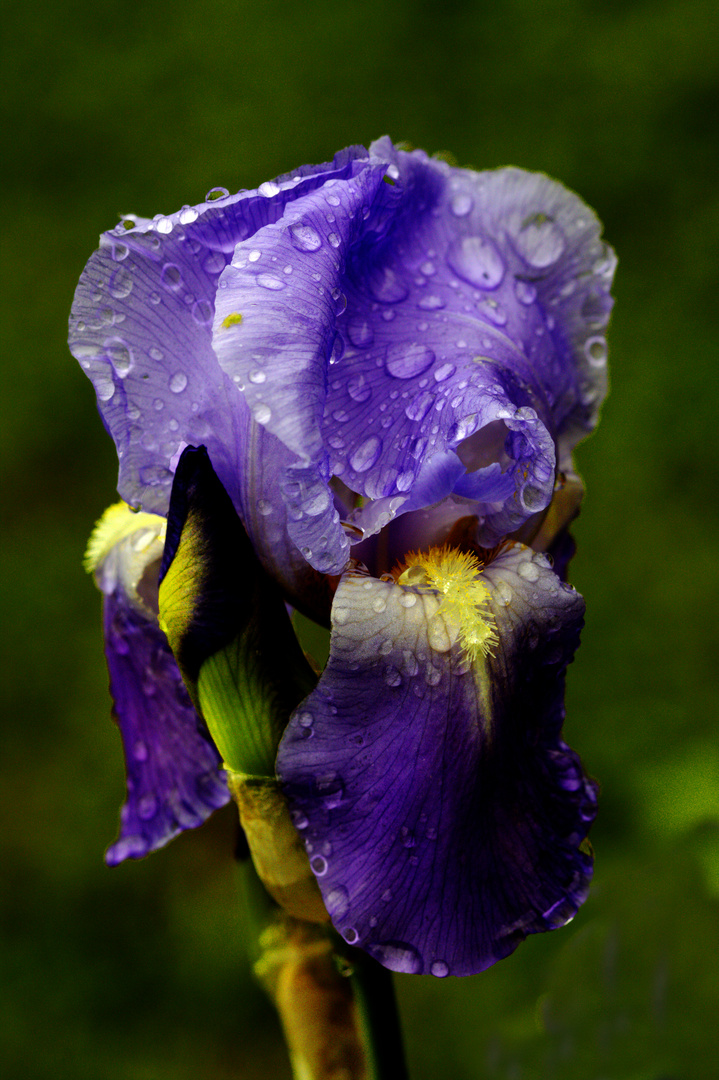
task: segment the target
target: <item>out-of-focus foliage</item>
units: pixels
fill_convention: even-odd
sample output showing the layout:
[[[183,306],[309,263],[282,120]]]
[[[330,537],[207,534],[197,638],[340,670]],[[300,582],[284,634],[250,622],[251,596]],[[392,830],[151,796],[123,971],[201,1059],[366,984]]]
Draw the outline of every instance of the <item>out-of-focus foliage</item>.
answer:
[[[80,568],[86,534],[114,493],[115,452],[95,412],[91,387],[65,349],[66,321],[76,280],[99,235],[121,211],[149,215],[198,201],[211,186],[249,187],[303,162],[327,160],[339,146],[387,134],[480,168],[513,163],[557,176],[595,206],[620,257],[611,341],[612,391],[598,435],[577,453],[589,494],[579,523],[573,579],[589,603],[583,645],[570,673],[568,739],[602,783],[601,813],[593,833],[598,865],[592,895],[571,927],[533,940],[491,971],[467,980],[398,979],[413,1079],[568,1080],[711,1080],[719,1053],[719,761],[716,714],[718,414],[719,42],[715,5],[707,0],[596,3],[589,0],[326,2],[150,0],[145,4],[29,1],[4,6],[0,104],[4,166],[1,454],[3,471],[2,884],[2,1060],[5,1075],[32,1080],[280,1079],[289,1076],[276,1020],[251,978],[231,856],[235,830],[231,809],[149,860],[108,871],[100,856],[113,835],[124,783],[119,738],[110,721],[100,637],[99,598]]]

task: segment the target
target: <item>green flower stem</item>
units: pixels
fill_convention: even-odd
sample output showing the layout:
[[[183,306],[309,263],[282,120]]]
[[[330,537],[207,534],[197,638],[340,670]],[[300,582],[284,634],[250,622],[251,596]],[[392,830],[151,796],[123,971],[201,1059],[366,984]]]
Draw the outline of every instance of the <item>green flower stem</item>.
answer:
[[[402,1034],[393,981],[392,973],[366,954],[356,950],[353,955],[356,960],[351,980],[360,1018],[361,1032],[368,1059],[369,1080],[409,1080],[405,1058]]]

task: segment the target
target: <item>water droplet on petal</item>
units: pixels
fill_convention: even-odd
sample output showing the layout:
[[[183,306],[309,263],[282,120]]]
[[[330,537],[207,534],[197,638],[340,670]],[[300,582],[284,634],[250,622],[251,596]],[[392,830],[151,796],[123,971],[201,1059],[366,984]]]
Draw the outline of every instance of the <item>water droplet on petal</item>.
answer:
[[[455,373],[456,369],[455,365],[451,363],[445,363],[434,372],[434,379],[438,382],[442,382],[449,378]]]
[[[290,235],[293,246],[298,250],[305,252],[313,252],[318,250],[322,245],[322,240],[319,234],[311,225],[303,224],[295,224],[290,226]]]
[[[450,970],[448,964],[441,960],[435,960],[430,967],[430,973],[437,978],[443,978],[448,976]]]
[[[566,246],[563,233],[553,219],[542,213],[536,213],[525,219],[514,232],[515,245],[521,256],[531,265],[539,269],[544,269],[554,264],[564,252]]]
[[[274,182],[269,181],[261,183],[257,189],[259,194],[267,198],[271,198],[280,193],[280,187]]]
[[[265,425],[271,420],[271,409],[264,403],[257,403],[252,408],[253,417],[258,424]]]
[[[139,801],[137,809],[138,815],[141,819],[147,821],[154,817],[157,811],[157,800],[154,795],[149,794],[142,797]]]
[[[511,601],[513,597],[513,591],[506,581],[500,579],[492,589],[492,597],[495,602],[503,606],[507,606]]]
[[[395,378],[406,379],[413,378],[421,374],[431,366],[435,359],[435,355],[432,350],[419,343],[415,343],[407,345],[394,345],[389,348],[385,361],[386,371]]]
[[[586,356],[592,366],[597,367],[602,367],[606,364],[607,358],[607,347],[606,340],[602,337],[593,337],[587,340],[584,348]]]
[[[340,920],[346,915],[349,908],[349,897],[347,889],[343,886],[339,885],[330,890],[325,899],[325,904],[330,915],[333,920]]]
[[[374,332],[370,323],[363,316],[357,316],[349,320],[346,328],[348,337],[352,345],[358,348],[367,348],[374,342]]]
[[[227,188],[217,186],[211,189],[206,193],[205,199],[209,202],[230,196]]]
[[[309,727],[313,725],[314,719],[313,714],[308,711],[304,711],[299,713],[297,717],[297,721],[301,727]]]
[[[521,563],[518,568],[517,572],[519,576],[528,581],[532,582],[537,581],[540,575],[540,570],[533,562],[528,560]]]
[[[440,682],[442,675],[442,670],[431,665],[429,665],[426,670],[424,675],[425,681],[429,686],[436,686]]]
[[[171,392],[178,394],[182,392],[187,387],[188,379],[184,372],[177,372],[171,377],[169,385]]]
[[[447,254],[447,261],[451,269],[461,278],[469,283],[485,289],[496,289],[502,281],[505,271],[504,262],[497,248],[492,241],[480,235],[465,237],[455,241],[450,247]]]
[[[467,216],[471,212],[473,205],[473,200],[469,194],[461,191],[453,196],[450,203],[450,208],[453,215],[459,218]]]
[[[422,958],[417,949],[410,945],[399,941],[389,941],[380,943],[366,945],[366,950],[375,959],[384,966],[394,971],[410,974],[420,974],[424,966]]]
[[[222,272],[227,264],[227,260],[221,252],[216,251],[212,251],[205,259],[202,265],[207,274],[216,275]]]
[[[440,615],[435,615],[430,619],[427,629],[427,640],[431,648],[436,651],[441,653],[448,652],[452,646],[452,642],[444,618]]]
[[[408,295],[409,289],[393,269],[385,267],[370,281],[370,289],[374,298],[383,303],[397,303],[405,299]]]
[[[402,682],[402,676],[395,666],[390,665],[385,669],[384,676],[384,680],[387,685],[391,687],[398,687]]]
[[[402,607],[409,608],[415,606],[417,599],[417,595],[413,592],[407,591],[403,591],[399,601]]]
[[[445,301],[440,296],[434,295],[425,295],[418,302],[418,307],[424,310],[440,310],[446,306]]]
[[[361,403],[368,400],[371,396],[372,390],[364,374],[359,373],[351,377],[347,385],[347,391],[350,397],[356,402]]]
[[[212,306],[208,301],[203,299],[195,302],[192,309],[192,317],[197,324],[203,326],[211,325],[213,314]]]
[[[363,442],[360,445],[352,454],[349,460],[350,467],[357,472],[364,472],[369,470],[376,462],[380,455],[382,447],[382,441],[377,435],[372,435]]]
[[[323,857],[318,855],[311,859],[310,865],[316,876],[323,876],[326,872],[328,868],[327,860]]]
[[[349,927],[341,931],[342,935],[347,942],[347,943],[351,945],[356,943],[359,939],[359,935],[357,931],[354,927]]]
[[[133,757],[138,761],[145,761],[148,757],[148,749],[146,743],[139,739],[133,746]]]
[[[108,285],[108,289],[113,298],[122,299],[128,296],[132,290],[133,286],[133,280],[131,275],[128,270],[124,268],[119,268],[112,276]]]
[[[537,295],[536,288],[532,283],[516,278],[514,286],[515,293],[519,301],[526,305],[532,304],[535,300]]]
[[[131,351],[121,339],[111,339],[105,343],[105,351],[107,356],[111,362],[115,371],[119,378],[124,379],[129,373],[132,367],[133,363]]]
[[[258,285],[268,290],[277,291],[286,288],[286,282],[276,276],[266,273],[260,273],[256,279]]]
[[[161,274],[161,280],[163,285],[168,289],[172,291],[177,291],[183,286],[183,281],[180,267],[173,263],[168,263],[164,265]]]
[[[261,384],[265,382],[267,377],[266,372],[260,369],[252,369],[249,373],[248,377],[249,381],[255,384]]]

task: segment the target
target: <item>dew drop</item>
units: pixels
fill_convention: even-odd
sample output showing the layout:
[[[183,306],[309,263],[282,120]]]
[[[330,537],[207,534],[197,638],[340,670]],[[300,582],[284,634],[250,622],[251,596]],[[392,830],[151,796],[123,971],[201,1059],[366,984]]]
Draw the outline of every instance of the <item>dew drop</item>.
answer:
[[[385,668],[384,676],[384,680],[387,685],[394,688],[400,686],[402,682],[402,676],[395,666],[390,665]]]
[[[257,190],[259,194],[266,198],[271,198],[279,194],[281,189],[276,183],[269,181],[260,184]]]
[[[117,338],[106,343],[105,348],[107,357],[109,358],[118,377],[124,379],[129,373],[132,368],[133,364],[131,352],[124,342]]]
[[[249,381],[254,384],[261,384],[265,382],[267,377],[266,372],[260,369],[253,369],[249,372],[248,377]]]
[[[305,711],[298,714],[297,719],[300,726],[306,728],[312,726],[314,719],[313,715],[310,711]]]
[[[168,263],[163,266],[161,274],[161,280],[163,285],[168,289],[172,291],[177,291],[183,286],[183,281],[180,267],[173,263]]]
[[[430,411],[435,400],[433,395],[425,391],[412,400],[405,409],[405,413],[409,420],[418,422],[422,421]]]
[[[145,761],[148,757],[148,749],[146,743],[139,739],[133,746],[133,756],[136,761]]]
[[[310,225],[304,224],[295,224],[290,227],[290,235],[293,246],[298,250],[305,252],[313,252],[319,250],[323,244],[320,236],[316,230]]]
[[[286,282],[276,276],[266,273],[262,273],[257,276],[256,280],[258,285],[266,289],[273,291],[278,291],[286,287]]]
[[[403,591],[399,599],[400,605],[406,608],[410,608],[416,605],[417,599],[417,595],[413,592],[407,591]]]
[[[291,819],[296,829],[303,830],[307,828],[309,823],[308,819],[304,813],[298,810],[291,811]]]
[[[473,205],[473,201],[470,195],[464,192],[460,192],[453,196],[450,203],[450,210],[455,217],[461,218],[466,216],[471,212]]]
[[[194,208],[189,206],[182,209],[179,216],[179,220],[182,225],[187,225],[193,223],[199,217],[198,211]]]
[[[347,385],[347,391],[350,397],[355,401],[359,403],[367,401],[371,396],[372,390],[364,374],[359,373],[351,377]]]
[[[515,245],[522,257],[531,265],[539,269],[544,269],[554,264],[565,251],[565,240],[562,231],[552,218],[540,212],[531,215],[522,222],[514,234]]]
[[[188,379],[184,372],[177,372],[171,377],[169,385],[171,392],[178,394],[182,392],[187,387]]]
[[[593,337],[587,340],[584,348],[585,354],[591,365],[595,367],[602,367],[606,364],[607,358],[607,345],[604,337]]]
[[[431,294],[422,297],[418,302],[418,307],[424,310],[439,310],[445,307],[445,301],[439,296]]]
[[[211,189],[207,193],[205,197],[206,201],[210,202],[230,196],[227,188],[217,186]]]
[[[197,324],[203,326],[207,326],[212,322],[213,312],[211,304],[205,299],[194,302],[192,309],[192,317]]]
[[[441,382],[451,377],[455,373],[456,369],[455,365],[451,363],[445,363],[434,372],[434,377],[437,382]]]
[[[133,286],[133,281],[130,273],[124,268],[120,268],[113,274],[108,285],[108,289],[111,295],[117,299],[122,299],[128,296],[132,290]]]
[[[139,800],[137,808],[138,816],[143,820],[147,821],[154,817],[157,811],[157,799],[152,793],[144,796]]]
[[[349,462],[352,469],[357,472],[366,472],[375,464],[379,457],[382,449],[382,441],[377,435],[372,435],[361,443],[354,451],[350,457]]]
[[[444,978],[448,976],[450,970],[448,965],[445,961],[439,960],[435,960],[430,967],[430,973],[437,978]]]
[[[416,343],[407,345],[396,345],[389,348],[385,361],[386,371],[395,378],[404,379],[414,378],[428,369],[435,360],[435,355],[433,351],[422,344]]]
[[[349,895],[347,890],[344,886],[340,885],[330,890],[326,897],[325,901],[328,912],[333,920],[340,920],[346,915],[349,908]]]
[[[367,944],[366,951],[384,966],[393,971],[410,974],[420,974],[424,967],[421,955],[413,946],[400,941],[388,941],[375,944]]]
[[[495,602],[503,606],[508,606],[513,597],[513,591],[506,581],[500,579],[492,590],[492,597]]]
[[[337,233],[331,232],[327,238],[330,245],[335,248],[339,248],[341,241],[339,236]]]
[[[521,563],[517,571],[518,575],[529,582],[533,582],[537,581],[540,575],[540,570],[532,561],[528,560]]]
[[[442,674],[441,669],[437,668],[432,665],[429,665],[426,670],[424,675],[425,681],[429,686],[436,686],[441,680]]]
[[[318,855],[313,858],[310,863],[311,868],[316,875],[317,876],[323,876],[326,872],[328,868],[327,860],[323,857]]]
[[[205,259],[202,265],[207,274],[216,275],[222,272],[227,264],[225,256],[220,252],[212,251]]]
[[[342,931],[341,930],[342,935],[348,944],[352,945],[356,943],[359,939],[359,935],[357,931],[354,927],[349,927]]]
[[[442,653],[448,652],[451,649],[452,643],[444,618],[440,615],[435,615],[430,619],[427,629],[427,640],[430,646],[434,651]]]
[[[514,286],[515,295],[520,302],[525,305],[530,305],[535,301],[537,294],[536,288],[532,283],[516,278]]]
[[[352,345],[358,348],[367,348],[374,342],[374,332],[370,323],[363,317],[358,316],[349,320],[346,328],[348,337]]]
[[[392,268],[384,267],[373,279],[370,284],[370,290],[375,299],[383,303],[397,303],[405,299],[408,295],[408,288],[402,280]]]
[[[465,237],[455,241],[450,247],[447,254],[447,261],[451,269],[461,278],[469,283],[485,289],[497,289],[504,276],[505,268],[503,260],[497,248],[492,241],[480,235]]]
[[[266,425],[270,420],[272,415],[271,410],[265,403],[257,403],[252,408],[252,413],[255,421],[261,425]]]

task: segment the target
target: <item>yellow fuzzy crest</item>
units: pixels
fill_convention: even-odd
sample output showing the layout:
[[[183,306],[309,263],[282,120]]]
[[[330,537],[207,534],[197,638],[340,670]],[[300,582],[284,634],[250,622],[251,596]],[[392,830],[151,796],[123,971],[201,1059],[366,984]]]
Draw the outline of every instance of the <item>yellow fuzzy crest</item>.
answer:
[[[422,552],[410,552],[405,559],[405,568],[397,579],[398,584],[431,589],[443,595],[438,613],[456,629],[458,642],[471,662],[479,655],[493,654],[493,648],[498,642],[495,620],[489,604],[489,588],[482,576],[483,564],[475,555],[445,546]]]

